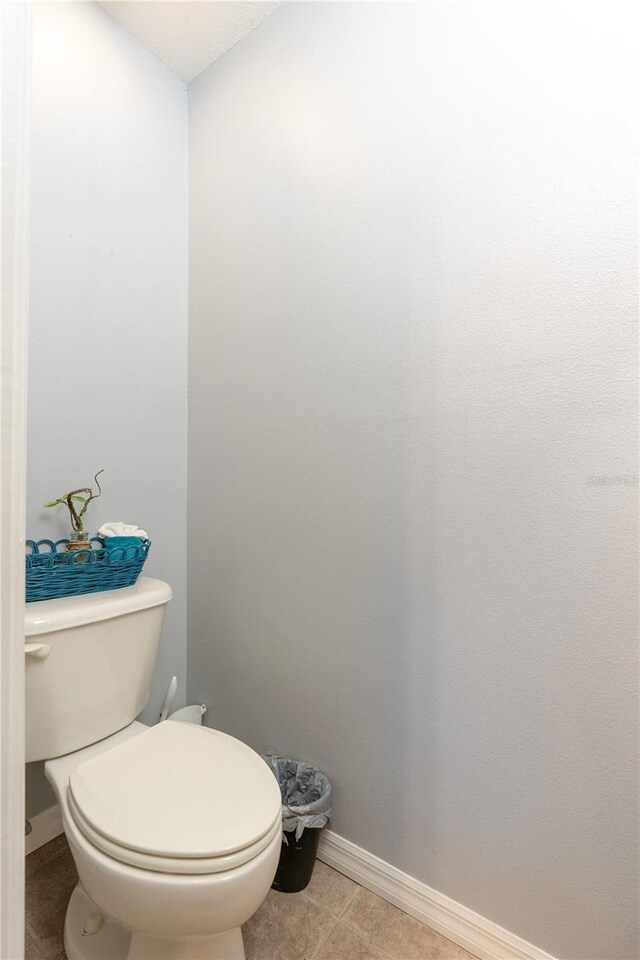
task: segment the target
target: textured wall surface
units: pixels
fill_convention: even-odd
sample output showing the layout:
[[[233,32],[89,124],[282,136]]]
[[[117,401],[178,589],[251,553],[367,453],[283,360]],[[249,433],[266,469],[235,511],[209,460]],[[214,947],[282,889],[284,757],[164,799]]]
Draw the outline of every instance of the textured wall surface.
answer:
[[[308,4],[286,4],[190,86],[190,699],[209,703],[208,720],[253,744],[319,762],[334,782],[337,832],[561,958],[637,957],[637,488],[624,480],[596,483],[589,477],[637,475],[635,131],[630,112],[638,89],[629,6],[541,4]]]
[[[68,536],[64,509],[42,510],[42,503],[73,487],[91,483],[94,472],[103,467],[104,497],[90,507],[89,527],[95,530],[104,520],[121,519],[145,527],[154,542],[145,572],[171,582],[176,596],[169,608],[150,706],[143,716],[155,719],[168,680],[175,672],[180,678],[179,700],[183,700],[186,677],[186,433],[187,111],[185,86],[94,3],[37,3],[34,17],[30,346],[27,529],[32,537]],[[33,814],[52,802],[36,766],[28,771],[28,813]]]

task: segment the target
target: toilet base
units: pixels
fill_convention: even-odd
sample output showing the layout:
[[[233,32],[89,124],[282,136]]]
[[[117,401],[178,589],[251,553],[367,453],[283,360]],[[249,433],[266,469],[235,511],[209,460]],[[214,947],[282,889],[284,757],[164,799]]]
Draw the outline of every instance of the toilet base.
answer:
[[[101,912],[78,883],[73,892],[66,913],[64,931],[64,944],[68,960],[246,960],[240,927],[212,937],[177,940],[158,939],[138,933],[134,933],[112,920],[106,918],[95,932],[88,932],[98,926]]]
[[[79,883],[73,891],[66,912],[64,928],[64,945],[68,960],[127,960],[132,933],[120,924],[105,918],[100,928],[94,933],[88,935],[82,934],[89,917],[100,913],[99,909],[88,896]]]
[[[132,937],[127,960],[245,960],[245,955],[240,927],[211,937],[199,938],[178,941],[154,938],[135,933]]]

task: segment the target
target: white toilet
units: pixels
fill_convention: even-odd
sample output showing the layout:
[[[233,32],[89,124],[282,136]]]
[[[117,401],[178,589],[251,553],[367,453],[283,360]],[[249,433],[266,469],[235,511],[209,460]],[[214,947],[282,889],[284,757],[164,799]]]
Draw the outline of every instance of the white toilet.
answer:
[[[147,703],[166,606],[172,595],[169,585],[142,577],[135,586],[105,593],[31,603],[26,607],[26,761],[46,760],[45,771],[58,799],[66,835],[81,879],[70,900],[65,923],[65,949],[70,960],[241,960],[245,957],[240,927],[262,904],[275,874],[281,845],[281,799],[278,784],[261,757],[242,742],[219,731],[169,720],[150,728],[134,720]]]

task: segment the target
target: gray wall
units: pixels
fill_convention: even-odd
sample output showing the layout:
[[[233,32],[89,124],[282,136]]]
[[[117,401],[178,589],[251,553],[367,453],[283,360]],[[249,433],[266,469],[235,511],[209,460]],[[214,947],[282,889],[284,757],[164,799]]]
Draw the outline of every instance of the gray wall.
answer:
[[[620,5],[615,16],[599,4],[287,4],[190,85],[190,193],[189,698],[211,705],[207,719],[254,745],[317,761],[335,783],[335,828],[340,834],[563,959],[637,957],[637,489],[632,482],[597,483],[589,477],[636,475],[636,221],[631,97],[637,100],[635,30]]]
[[[31,275],[27,531],[31,537],[67,537],[70,528],[63,509],[42,510],[42,504],[73,487],[91,483],[94,472],[104,466],[104,496],[90,507],[89,528],[95,530],[106,519],[134,522],[148,530],[154,543],[145,572],[170,582],[176,596],[169,608],[151,702],[143,718],[156,719],[170,675],[181,678],[178,702],[183,702],[186,677],[186,372],[187,220],[187,87],[94,3],[48,3],[35,5],[33,58]],[[27,805],[30,816],[54,802],[38,766],[28,769]]]

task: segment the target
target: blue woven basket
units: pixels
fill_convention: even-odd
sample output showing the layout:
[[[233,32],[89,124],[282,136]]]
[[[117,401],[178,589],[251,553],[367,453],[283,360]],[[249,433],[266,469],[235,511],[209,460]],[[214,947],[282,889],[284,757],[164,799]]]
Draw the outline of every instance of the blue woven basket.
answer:
[[[54,541],[48,540],[27,540],[26,573],[26,598],[27,602],[113,590],[135,584],[141,572],[151,545],[149,540],[141,540],[136,544],[107,550],[103,548],[101,540],[91,538],[92,548],[75,552],[66,551],[67,540]]]

